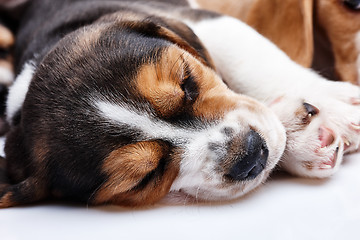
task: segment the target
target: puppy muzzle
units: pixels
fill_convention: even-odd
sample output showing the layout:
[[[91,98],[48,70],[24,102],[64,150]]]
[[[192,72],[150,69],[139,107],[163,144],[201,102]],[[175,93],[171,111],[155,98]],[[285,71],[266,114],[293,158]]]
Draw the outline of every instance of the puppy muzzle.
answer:
[[[245,144],[245,154],[241,154],[241,156],[237,157],[234,164],[229,171],[225,176],[228,180],[240,181],[251,180],[255,178],[265,169],[269,153],[268,149],[264,140],[258,133],[253,130],[251,130],[246,137]]]

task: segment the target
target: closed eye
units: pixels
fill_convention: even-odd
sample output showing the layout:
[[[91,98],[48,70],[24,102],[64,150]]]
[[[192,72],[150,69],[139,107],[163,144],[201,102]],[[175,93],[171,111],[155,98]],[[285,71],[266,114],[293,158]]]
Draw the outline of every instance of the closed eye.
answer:
[[[184,91],[185,95],[185,100],[189,102],[194,102],[198,96],[199,94],[199,92],[197,84],[194,77],[188,64],[185,64],[184,69],[184,71],[181,85],[180,86],[183,91]]]

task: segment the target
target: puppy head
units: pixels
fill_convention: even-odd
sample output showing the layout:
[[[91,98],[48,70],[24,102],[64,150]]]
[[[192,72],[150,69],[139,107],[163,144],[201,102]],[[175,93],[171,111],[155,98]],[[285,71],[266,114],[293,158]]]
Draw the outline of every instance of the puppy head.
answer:
[[[114,23],[102,22],[94,26],[78,31],[60,42],[41,64],[30,87],[27,100],[24,104],[24,109],[33,109],[28,114],[24,111],[22,122],[31,122],[29,127],[41,123],[41,129],[34,136],[45,135],[47,140],[46,155],[52,156],[51,162],[71,161],[71,166],[78,165],[80,161],[97,162],[95,169],[105,178],[99,185],[94,184],[93,204],[112,203],[126,205],[143,205],[157,201],[170,191],[182,191],[203,200],[224,200],[236,198],[246,193],[264,181],[279,159],[285,146],[285,131],[273,112],[253,99],[236,94],[228,89],[212,68],[201,46],[195,35],[186,28],[187,37],[182,37],[182,31],[175,32],[170,28],[148,20],[144,21],[119,21]],[[61,160],[55,161],[52,147],[61,148]],[[77,171],[74,167],[68,170],[82,178]],[[188,42],[190,32],[196,47]],[[62,172],[66,171],[67,166],[61,166]],[[42,113],[33,115],[38,111]]]
[[[278,158],[282,154],[284,137],[282,127],[271,112],[254,100],[236,94],[229,90],[212,70],[200,62],[197,58],[175,45],[171,44],[162,50],[161,56],[153,63],[145,64],[140,67],[134,80],[136,91],[146,102],[147,111],[132,110],[121,103],[114,104],[104,101],[96,103],[101,116],[108,121],[113,121],[130,129],[137,129],[138,134],[142,135],[141,140],[155,140],[171,143],[169,162],[177,162],[179,171],[171,186],[170,191],[181,191],[202,200],[224,200],[236,198],[246,193],[264,181],[277,162]]]

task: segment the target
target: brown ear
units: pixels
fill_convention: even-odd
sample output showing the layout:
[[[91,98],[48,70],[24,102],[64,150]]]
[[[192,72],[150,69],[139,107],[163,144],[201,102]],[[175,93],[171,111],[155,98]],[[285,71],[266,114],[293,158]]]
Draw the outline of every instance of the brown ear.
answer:
[[[104,161],[102,168],[103,172],[107,175],[108,179],[98,190],[94,199],[94,204],[100,204],[109,203],[121,205],[132,206],[146,205],[151,204],[159,200],[167,194],[174,180],[178,173],[179,165],[174,155],[170,155],[169,147],[164,143],[157,141],[145,141],[124,146],[111,152]]]
[[[313,0],[255,0],[247,16],[246,22],[257,30],[261,34],[268,38],[273,42],[281,49],[288,54],[289,57],[298,63],[306,67],[311,67],[314,49],[313,36]]]
[[[249,10],[254,2],[254,0],[196,0],[197,4],[203,9],[209,10],[217,12],[224,14],[240,19],[240,20],[245,21],[247,17]]]

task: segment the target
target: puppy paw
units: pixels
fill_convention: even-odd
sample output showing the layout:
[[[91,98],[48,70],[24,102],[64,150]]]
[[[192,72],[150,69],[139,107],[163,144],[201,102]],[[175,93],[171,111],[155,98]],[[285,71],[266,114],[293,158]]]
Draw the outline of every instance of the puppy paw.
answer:
[[[303,93],[302,95],[301,90],[299,96],[285,96],[280,98],[269,106],[277,113],[287,132],[287,140],[286,149],[282,157],[281,166],[291,173],[300,176],[319,178],[327,177],[335,173],[340,167],[344,154],[355,151],[359,148],[360,140],[360,88],[349,83],[325,81]]]

